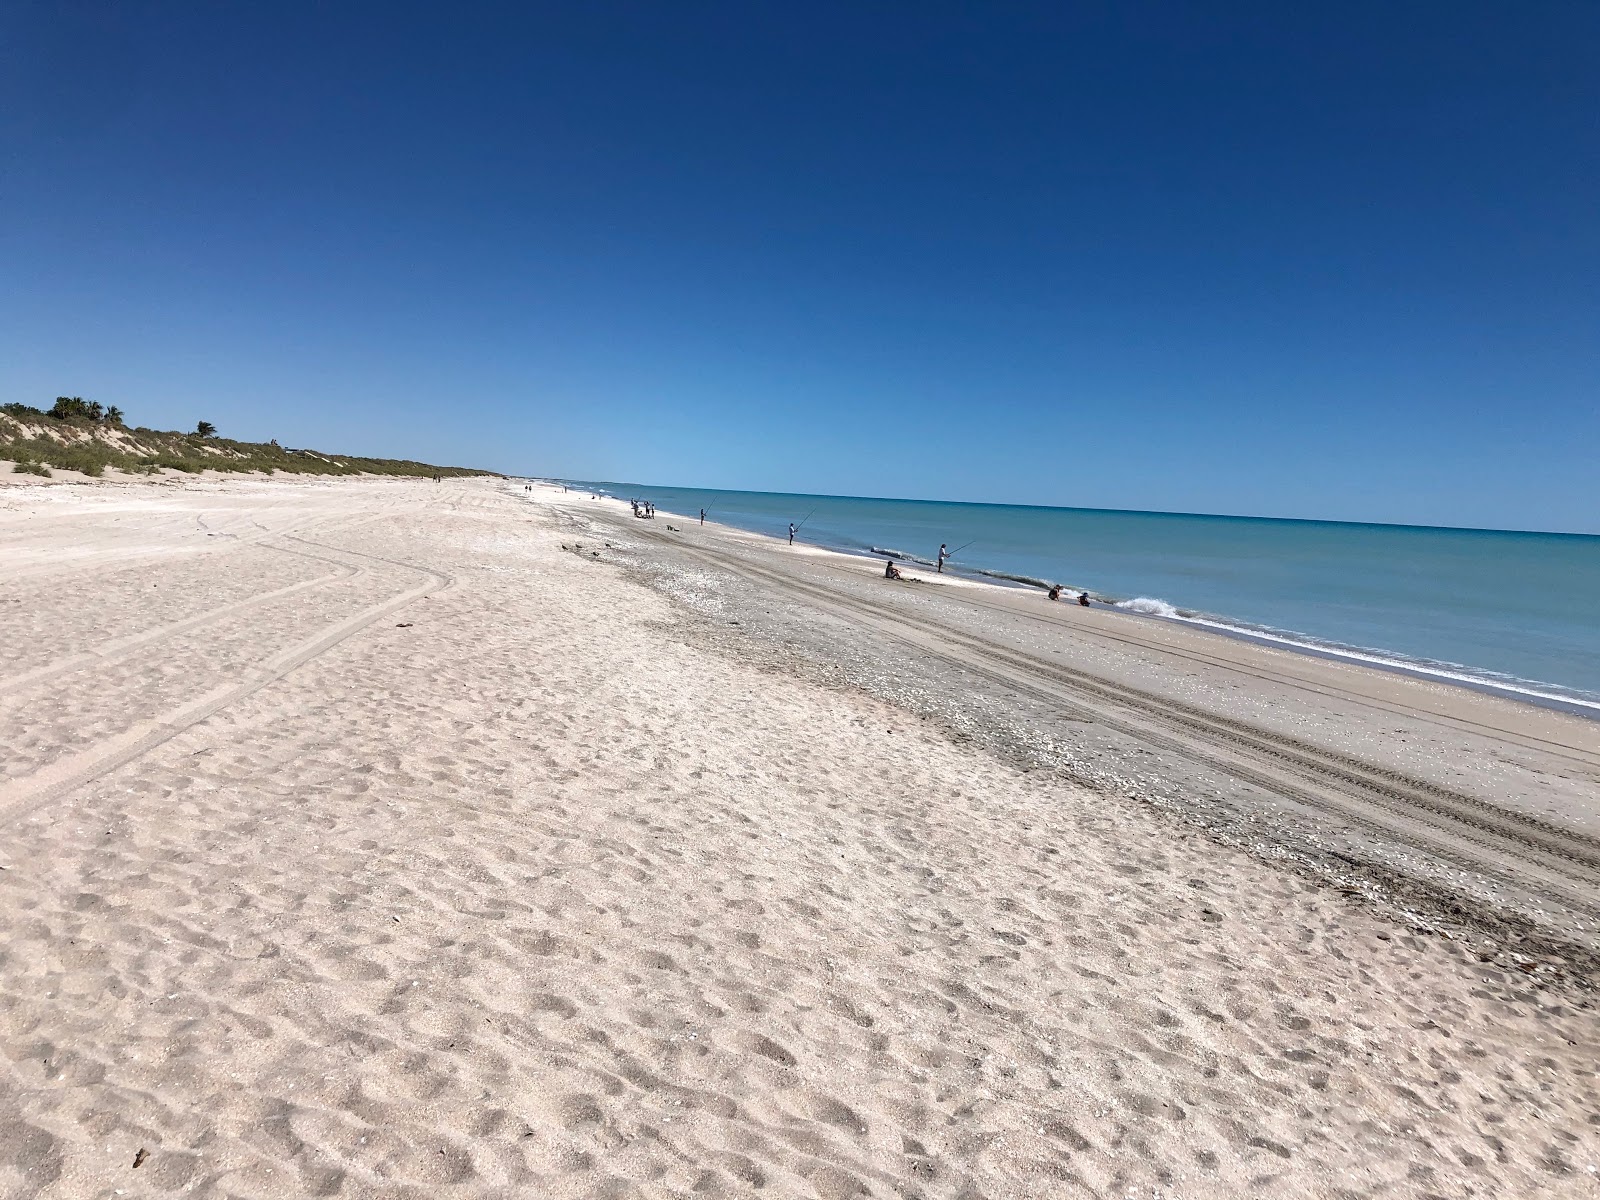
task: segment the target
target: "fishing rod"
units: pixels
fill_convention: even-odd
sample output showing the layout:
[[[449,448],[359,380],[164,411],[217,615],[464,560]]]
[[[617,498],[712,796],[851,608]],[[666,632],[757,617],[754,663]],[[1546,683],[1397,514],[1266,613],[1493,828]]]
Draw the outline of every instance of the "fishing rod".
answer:
[[[817,511],[814,507],[807,515],[795,528],[797,532],[804,527],[804,526],[815,513]]]
[[[965,549],[975,543],[977,539],[972,539],[967,543],[946,555],[945,557],[947,561],[951,560],[958,555]]]

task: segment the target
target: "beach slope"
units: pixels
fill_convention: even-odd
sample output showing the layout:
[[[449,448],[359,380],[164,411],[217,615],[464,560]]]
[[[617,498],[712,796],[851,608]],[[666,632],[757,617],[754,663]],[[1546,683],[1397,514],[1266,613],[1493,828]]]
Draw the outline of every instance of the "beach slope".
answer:
[[[0,829],[0,1194],[20,1196],[1127,1196],[1593,1195],[1596,1023],[1580,980],[1481,958],[1460,940],[1422,934],[1335,888],[1222,842],[1105,782],[1037,768],[845,679],[829,684],[729,621],[645,586],[638,556],[568,500],[491,480],[243,480],[0,489]],[[873,632],[838,607],[824,615],[841,646]]]

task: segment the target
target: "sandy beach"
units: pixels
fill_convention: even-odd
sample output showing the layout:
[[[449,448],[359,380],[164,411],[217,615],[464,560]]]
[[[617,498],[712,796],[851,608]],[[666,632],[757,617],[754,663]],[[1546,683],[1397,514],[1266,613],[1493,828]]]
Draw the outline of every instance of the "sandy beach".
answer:
[[[517,481],[233,478],[66,483],[0,477],[0,1196],[259,1197],[1532,1197],[1600,1194],[1600,1045],[1593,999],[1600,931],[1600,724],[1490,696],[996,588],[882,581],[881,566],[670,518],[635,522],[621,505]]]

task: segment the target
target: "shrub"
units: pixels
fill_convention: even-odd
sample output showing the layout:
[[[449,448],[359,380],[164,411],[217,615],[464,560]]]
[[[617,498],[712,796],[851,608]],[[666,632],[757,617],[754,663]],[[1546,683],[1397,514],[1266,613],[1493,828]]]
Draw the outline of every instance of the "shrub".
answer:
[[[48,474],[45,463],[98,477],[107,466],[134,473],[154,474],[164,468],[195,474],[205,470],[347,476],[360,473],[423,477],[451,477],[495,474],[466,468],[444,467],[411,461],[331,455],[282,447],[275,441],[259,445],[218,437],[212,423],[202,421],[192,433],[155,431],[143,426],[128,430],[121,411],[75,397],[59,397],[50,413],[21,404],[0,405],[0,459],[37,464],[31,474]],[[66,444],[51,437],[27,438],[16,422],[24,419],[34,424],[48,418],[82,431]],[[130,433],[134,446],[107,441],[98,432],[112,425]]]

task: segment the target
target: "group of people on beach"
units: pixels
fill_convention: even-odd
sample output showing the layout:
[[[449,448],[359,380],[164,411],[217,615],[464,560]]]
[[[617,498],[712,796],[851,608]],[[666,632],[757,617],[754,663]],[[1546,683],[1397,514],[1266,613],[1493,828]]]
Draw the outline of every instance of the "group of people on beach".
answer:
[[[888,580],[904,580],[905,576],[892,558],[885,558],[884,578]],[[953,557],[946,543],[941,543],[936,558],[936,570],[942,574],[946,562]],[[1048,588],[1047,598],[1052,601],[1061,601],[1063,589],[1060,584],[1053,584]],[[1080,591],[1076,601],[1079,606],[1090,607],[1092,603],[1087,591]],[[793,543],[796,526],[790,524],[790,542]]]
[[[630,503],[634,517],[640,519],[656,519],[656,508],[652,501],[632,499]],[[707,514],[707,510],[703,508],[699,510],[699,522],[703,527]],[[592,499],[598,499],[598,496],[591,496]]]
[[[893,581],[905,581],[906,577],[892,557],[886,557],[883,578]],[[942,575],[946,563],[955,556],[946,543],[940,543],[935,562],[936,571]],[[654,507],[650,502],[633,500],[634,516],[646,519],[653,518],[655,514]],[[792,547],[803,523],[789,522],[787,529],[788,542]],[[1048,587],[1047,598],[1051,601],[1061,601],[1063,590],[1062,585],[1055,584]],[[1092,603],[1089,594],[1081,590],[1075,600],[1079,606],[1090,607]],[[699,512],[699,524],[704,525],[707,512],[703,507]]]
[[[1047,598],[1052,601],[1057,601],[1061,600],[1062,587],[1058,583],[1050,587],[1047,594]],[[1091,606],[1091,601],[1086,591],[1082,591],[1077,598],[1077,602],[1080,606],[1087,607]]]

